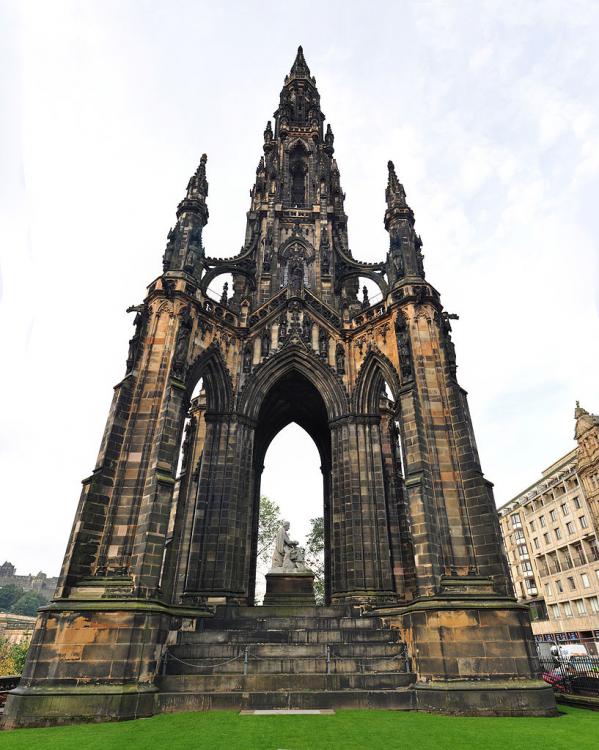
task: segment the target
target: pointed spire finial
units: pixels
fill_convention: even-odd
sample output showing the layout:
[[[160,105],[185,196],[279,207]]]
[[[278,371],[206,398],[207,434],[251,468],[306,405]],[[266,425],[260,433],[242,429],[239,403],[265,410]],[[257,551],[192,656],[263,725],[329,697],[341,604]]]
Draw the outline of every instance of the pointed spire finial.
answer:
[[[199,166],[194,174],[190,179],[187,188],[187,197],[190,198],[200,196],[207,197],[208,193],[208,183],[206,177],[206,168],[207,156],[204,152],[201,157]]]
[[[390,159],[388,162],[388,182],[386,190],[386,200],[389,206],[392,204],[399,204],[407,207],[406,198],[406,194],[404,189],[396,174],[394,163]]]
[[[305,59],[301,44],[298,48],[296,57],[290,72],[290,78],[310,78],[310,71]]]

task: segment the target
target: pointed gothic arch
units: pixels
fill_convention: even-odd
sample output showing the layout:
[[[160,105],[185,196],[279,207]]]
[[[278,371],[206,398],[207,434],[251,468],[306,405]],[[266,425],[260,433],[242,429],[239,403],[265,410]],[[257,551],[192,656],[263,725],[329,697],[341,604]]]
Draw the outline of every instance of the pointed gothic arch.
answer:
[[[394,402],[399,403],[399,393],[401,386],[396,369],[387,356],[377,349],[370,348],[361,366],[352,396],[352,404],[358,413],[378,413],[380,397],[385,381],[391,390]]]
[[[233,387],[231,377],[218,344],[214,342],[194,359],[188,370],[186,380],[186,387],[187,401],[191,396],[192,392],[199,380],[203,379],[206,391],[207,409],[212,412],[225,413],[232,411],[233,407]]]
[[[240,393],[238,407],[239,411],[253,420],[258,420],[260,408],[268,392],[281,377],[295,370],[309,381],[320,393],[325,404],[329,421],[340,417],[349,410],[349,401],[347,393],[339,376],[313,352],[301,344],[291,343],[266,360],[254,370],[252,378]]]

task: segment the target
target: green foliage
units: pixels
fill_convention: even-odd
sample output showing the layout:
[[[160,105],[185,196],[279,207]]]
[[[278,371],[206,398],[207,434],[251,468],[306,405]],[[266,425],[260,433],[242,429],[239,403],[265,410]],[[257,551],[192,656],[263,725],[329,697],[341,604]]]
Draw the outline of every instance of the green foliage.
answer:
[[[12,611],[13,604],[23,595],[24,591],[21,587],[14,584],[10,584],[0,588],[0,610]]]
[[[13,603],[11,610],[12,613],[30,616],[35,616],[38,608],[47,602],[46,598],[33,591],[26,591]]]
[[[557,718],[517,717],[482,718],[439,715],[405,711],[365,710],[342,710],[333,715],[243,716],[234,711],[190,712],[158,715],[149,719],[1,732],[0,747],[4,750],[30,750],[38,746],[61,750],[119,750],[146,750],[150,747],[187,750],[191,747],[214,750],[273,750],[280,748],[299,750],[329,750],[339,748],[346,750],[404,750],[411,748],[426,750],[526,750],[539,746],[557,750],[596,750],[599,715],[594,711],[560,706],[561,717]]]
[[[20,644],[13,644],[4,638],[0,638],[0,676],[18,675],[22,673],[29,645],[28,641]]]
[[[324,517],[317,517],[310,519],[310,531],[307,537],[306,544],[306,565],[315,573],[315,580],[314,584],[316,603],[320,605],[324,604]]]
[[[260,504],[258,534],[258,562],[264,567],[270,568],[270,566],[276,534],[282,522],[279,505],[265,496],[260,497]]]

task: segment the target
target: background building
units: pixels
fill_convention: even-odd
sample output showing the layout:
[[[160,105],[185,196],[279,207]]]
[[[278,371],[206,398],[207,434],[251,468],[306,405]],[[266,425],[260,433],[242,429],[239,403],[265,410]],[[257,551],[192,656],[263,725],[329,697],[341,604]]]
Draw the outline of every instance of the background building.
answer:
[[[590,653],[599,653],[599,545],[597,535],[599,518],[597,513],[599,492],[599,417],[590,414],[577,404],[575,414],[577,447],[543,471],[541,478],[499,509],[502,533],[516,595],[519,600],[530,603],[534,634],[537,641],[564,642],[586,642]]]
[[[17,585],[25,591],[33,591],[45,597],[49,600],[53,595],[57,585],[58,577],[48,577],[42,570],[35,575],[17,575],[15,566],[11,562],[5,561],[0,567],[0,588],[9,585]]]

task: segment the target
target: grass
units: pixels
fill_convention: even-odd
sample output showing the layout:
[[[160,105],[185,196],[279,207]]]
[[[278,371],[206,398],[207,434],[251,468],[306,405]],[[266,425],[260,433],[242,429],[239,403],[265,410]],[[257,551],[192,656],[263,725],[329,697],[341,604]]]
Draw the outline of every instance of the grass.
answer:
[[[596,750],[599,746],[599,713],[577,708],[563,707],[559,718],[474,718],[387,711],[341,711],[334,715],[264,716],[241,716],[234,712],[163,714],[152,718],[134,721],[0,732],[0,750],[28,750],[40,747],[55,750],[186,750],[320,750],[335,748],[346,750],[393,750],[397,749],[438,750],[496,750],[528,750],[540,746],[552,750]]]

